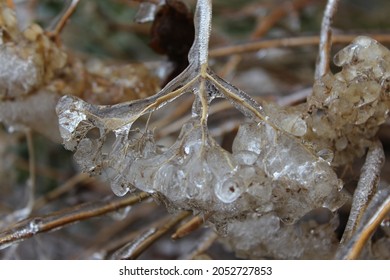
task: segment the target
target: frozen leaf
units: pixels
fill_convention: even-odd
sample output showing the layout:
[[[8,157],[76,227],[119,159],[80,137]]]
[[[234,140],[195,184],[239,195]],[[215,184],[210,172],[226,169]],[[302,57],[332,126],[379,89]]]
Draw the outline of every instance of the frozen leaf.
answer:
[[[285,113],[264,108],[244,92],[218,77],[208,66],[208,45],[211,23],[211,1],[199,0],[195,14],[195,40],[188,56],[191,65],[157,94],[146,99],[110,106],[94,106],[74,97],[64,96],[57,105],[61,133],[66,147],[76,151],[75,157],[84,171],[101,174],[109,181],[114,192],[119,195],[123,195],[134,187],[149,193],[159,193],[170,208],[214,213],[210,220],[222,225],[226,219],[233,219],[254,211],[263,212],[275,211],[285,222],[294,222],[312,209],[324,206],[335,209],[342,204],[338,201],[340,182],[328,162],[317,156],[313,152],[298,136],[305,136],[307,128],[302,115]],[[196,95],[192,108],[192,118],[184,125],[176,142],[168,148],[159,148],[155,145],[152,131],[146,130],[138,137],[130,137],[137,128],[132,128],[134,122],[143,115],[153,112],[189,91]],[[226,98],[240,111],[248,117],[248,121],[241,127],[233,145],[233,154],[223,149],[209,134],[207,124],[210,102],[216,98]],[[96,128],[100,131],[99,137],[92,139],[88,136],[88,132]],[[109,133],[114,134],[114,144],[107,145]],[[104,152],[106,146],[111,148]],[[277,120],[271,117],[278,116]]]

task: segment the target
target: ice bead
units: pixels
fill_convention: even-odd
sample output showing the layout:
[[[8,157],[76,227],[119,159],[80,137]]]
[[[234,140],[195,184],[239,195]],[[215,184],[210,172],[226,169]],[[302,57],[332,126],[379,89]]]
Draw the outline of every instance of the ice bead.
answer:
[[[226,203],[230,203],[234,201],[240,196],[243,191],[243,185],[241,181],[239,178],[235,178],[233,174],[232,176],[221,182],[217,182],[217,186],[216,187],[215,192],[217,196],[222,202]]]

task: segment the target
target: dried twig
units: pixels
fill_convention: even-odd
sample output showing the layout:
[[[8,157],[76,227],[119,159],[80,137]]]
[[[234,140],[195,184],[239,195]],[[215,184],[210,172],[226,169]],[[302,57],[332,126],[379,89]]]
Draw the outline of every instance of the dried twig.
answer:
[[[192,213],[188,211],[184,211],[169,219],[168,221],[164,220],[159,227],[152,227],[148,229],[148,230],[144,232],[131,242],[118,250],[113,254],[113,259],[135,259],[154,243],[156,241],[176,225],[189,216]]]
[[[52,213],[46,216],[36,217],[23,221],[18,224],[13,226],[10,230],[0,233],[0,249],[5,248],[15,243],[34,236],[39,233],[47,232],[52,230],[57,229],[69,224],[77,222],[94,217],[103,215],[140,202],[149,197],[149,194],[143,192],[126,197],[112,199],[108,201],[101,201],[83,204],[76,207],[72,207],[59,212]]]
[[[256,52],[263,49],[275,48],[298,47],[313,45],[314,46],[320,43],[320,36],[306,36],[304,37],[283,38],[277,39],[267,39],[255,42],[249,42],[232,46],[219,47],[212,49],[209,53],[210,57],[218,57],[229,56],[235,54],[247,53],[252,52]],[[332,44],[345,44],[349,43],[359,35],[347,34],[336,34],[332,36]],[[382,43],[390,43],[390,35],[386,34],[365,34],[368,36]]]
[[[144,220],[146,215],[148,217],[153,216],[156,210],[156,205],[153,203],[149,203],[145,202],[138,205],[137,209],[131,209],[131,211],[125,219],[120,221],[114,221],[111,226],[105,228],[101,230],[87,246],[74,258],[79,259],[90,259],[98,252],[101,258],[105,258],[109,253],[123,246],[128,243],[132,240],[137,236],[137,232],[132,231],[128,233],[123,237],[121,234],[127,227],[135,222],[140,220]],[[140,231],[144,231],[151,225],[145,225],[145,228]]]
[[[375,193],[379,182],[379,178],[382,166],[383,166],[385,159],[383,148],[381,143],[378,139],[370,148],[367,154],[365,162],[361,170],[361,173],[357,187],[354,193],[352,205],[349,218],[342,239],[341,243],[347,242],[355,231],[358,224],[372,197]]]
[[[193,259],[204,252],[217,240],[218,236],[213,230],[209,230],[197,244],[197,246],[187,255],[182,258],[184,259]]]
[[[329,72],[330,54],[331,47],[332,43],[332,35],[331,26],[334,16],[336,12],[339,0],[328,0],[325,10],[322,22],[320,38],[319,49],[319,54],[317,59],[317,63],[315,73],[315,79],[319,79],[327,73]]]
[[[39,198],[35,200],[33,208],[33,211],[42,207],[47,203],[51,201],[56,199],[67,192],[72,189],[78,184],[89,180],[93,180],[88,174],[84,173],[79,173],[74,176],[60,186],[54,189],[50,192]]]
[[[352,236],[350,240],[343,246],[339,250],[336,255],[336,259],[357,259],[359,256],[364,246],[380,224],[390,211],[390,188],[388,185],[385,189],[378,191],[372,199],[370,203],[362,217],[358,226],[355,232]]]
[[[32,132],[29,128],[26,132],[26,137],[28,149],[29,157],[29,177],[27,182],[28,200],[26,208],[28,208],[30,213],[32,209],[34,204],[34,200],[36,184],[36,178],[35,151],[33,141],[33,137]]]
[[[80,1],[81,0],[71,0],[60,16],[60,17],[58,21],[53,29],[47,32],[47,35],[52,38],[58,43],[59,41],[59,34],[61,33],[67,22],[71,16],[75,11]]]
[[[205,216],[207,217],[197,216],[193,217],[193,218],[178,228],[174,234],[172,235],[172,239],[179,239],[184,237],[201,227],[204,223],[207,218],[208,220],[209,215]]]
[[[281,5],[279,5],[268,15],[261,20],[255,30],[252,34],[251,38],[253,39],[257,39],[261,37],[273,26],[280,20],[293,10],[298,10],[303,8],[311,1],[309,0],[296,0],[291,2],[287,1]]]

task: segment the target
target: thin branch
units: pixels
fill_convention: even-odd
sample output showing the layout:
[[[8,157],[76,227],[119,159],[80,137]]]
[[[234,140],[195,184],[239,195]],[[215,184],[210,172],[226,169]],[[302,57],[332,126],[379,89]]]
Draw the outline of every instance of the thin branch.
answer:
[[[162,224],[156,228],[152,227],[150,228],[137,237],[137,238],[114,253],[112,259],[135,259],[161,237],[176,225],[186,218],[192,214],[188,211],[184,211],[171,218],[167,221],[164,220]]]
[[[198,242],[196,247],[188,254],[181,259],[187,259],[191,260],[195,258],[199,255],[203,253],[210,248],[213,243],[217,240],[218,236],[213,230],[209,230],[199,242]]]
[[[120,198],[115,198],[108,201],[101,201],[83,204],[76,207],[72,207],[59,212],[52,213],[48,215],[40,217],[36,217],[23,221],[4,232],[0,233],[0,249],[5,248],[17,242],[19,242],[31,237],[39,233],[47,232],[70,224],[94,217],[100,216],[140,202],[149,197],[149,194],[142,192],[137,194]]]
[[[79,173],[71,178],[63,184],[43,196],[38,198],[35,202],[32,210],[36,210],[44,206],[46,203],[56,199],[75,187],[78,184],[92,179],[88,174],[84,173]]]
[[[275,48],[298,47],[313,45],[314,46],[320,43],[320,36],[306,36],[304,37],[295,37],[289,38],[271,39],[263,40],[255,42],[249,42],[232,46],[228,46],[212,49],[209,53],[210,57],[220,57],[229,56],[235,54],[239,54],[252,52],[256,52],[263,49]],[[348,44],[359,35],[347,34],[341,34],[337,35],[332,35],[332,44]],[[368,36],[382,43],[390,43],[390,34],[365,34]]]
[[[75,11],[80,1],[81,0],[71,0],[71,1],[61,14],[60,17],[53,30],[47,32],[47,35],[52,38],[58,43],[59,41],[59,35],[62,31],[66,24],[69,19]]]
[[[278,5],[270,14],[263,18],[254,31],[251,36],[251,39],[257,39],[261,37],[267,33],[276,23],[282,19],[292,11],[290,10],[298,10],[303,8],[312,0],[296,0],[291,3],[290,1],[287,1],[281,5]]]
[[[351,237],[355,231],[358,224],[372,197],[375,193],[378,185],[380,173],[385,160],[385,156],[381,142],[378,139],[370,148],[367,154],[365,162],[361,170],[359,181],[356,189],[353,196],[353,200],[351,208],[350,214],[347,225],[342,238],[341,243],[347,242]]]
[[[104,228],[98,233],[94,237],[90,244],[83,248],[81,252],[74,257],[74,259],[91,259],[93,255],[98,251],[100,255],[103,259],[111,252],[123,246],[127,243],[134,239],[136,235],[133,231],[129,234],[126,234],[125,239],[120,233],[124,231],[128,226],[138,221],[145,219],[145,217],[151,217],[157,211],[156,204],[152,203],[143,203],[138,205],[137,209],[132,209],[128,216],[123,220],[119,221],[115,221],[112,225]],[[147,225],[146,228],[151,226]],[[118,236],[122,236],[119,239]]]
[[[26,208],[28,208],[30,213],[32,209],[34,204],[34,200],[36,184],[36,178],[35,151],[33,141],[33,135],[31,129],[26,130],[26,137],[28,149],[29,159],[29,177],[27,182],[28,200]]]
[[[357,259],[359,256],[364,246],[375,231],[377,227],[381,224],[382,220],[389,214],[390,210],[390,186],[387,186],[386,189],[381,190],[376,193],[366,210],[361,219],[358,227],[353,235],[349,241],[343,246],[339,250],[336,255],[336,259]]]
[[[203,225],[205,221],[211,215],[206,215],[205,217],[197,216],[194,217],[190,220],[179,227],[176,231],[171,237],[174,240],[182,238],[193,232],[199,228]]]
[[[325,10],[322,22],[320,38],[319,49],[319,54],[317,62],[315,73],[315,78],[316,80],[320,78],[329,72],[330,54],[332,42],[332,32],[331,27],[333,19],[337,10],[339,0],[328,0]]]

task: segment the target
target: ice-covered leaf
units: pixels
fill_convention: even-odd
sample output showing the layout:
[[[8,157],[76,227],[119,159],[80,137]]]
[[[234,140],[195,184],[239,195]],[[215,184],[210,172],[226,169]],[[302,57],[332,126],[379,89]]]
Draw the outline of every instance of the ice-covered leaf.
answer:
[[[320,207],[328,207],[333,210],[341,205],[339,198],[340,182],[327,161],[313,153],[312,149],[300,138],[306,134],[307,126],[300,114],[290,115],[284,112],[285,118],[276,119],[272,116],[283,116],[282,111],[271,112],[258,103],[247,94],[216,75],[208,66],[208,46],[211,24],[211,0],[198,0],[195,14],[195,40],[188,56],[191,65],[157,94],[145,99],[109,106],[95,106],[74,97],[64,96],[57,105],[61,133],[67,148],[76,150],[75,158],[84,171],[101,174],[109,181],[114,192],[118,195],[123,195],[134,188],[151,193],[158,193],[170,208],[192,210],[197,212],[212,213],[211,220],[218,224],[224,224],[227,220],[241,217],[253,212],[263,213],[274,212],[286,222],[294,222],[311,210]],[[162,147],[155,145],[153,131],[132,127],[137,119],[160,108],[185,93],[193,93],[195,98],[192,108],[192,118],[184,125],[178,138],[171,147]],[[233,145],[233,154],[225,150],[210,136],[207,126],[210,102],[216,98],[225,98],[249,119],[240,128]]]

